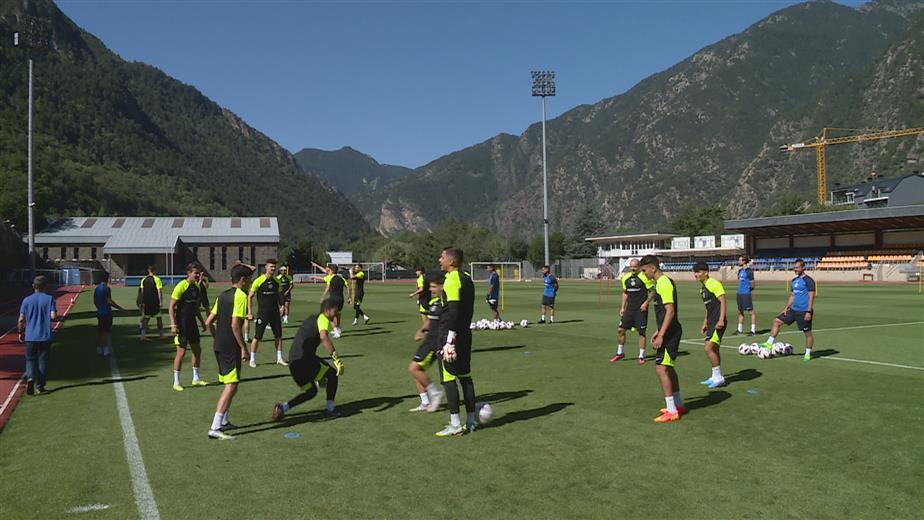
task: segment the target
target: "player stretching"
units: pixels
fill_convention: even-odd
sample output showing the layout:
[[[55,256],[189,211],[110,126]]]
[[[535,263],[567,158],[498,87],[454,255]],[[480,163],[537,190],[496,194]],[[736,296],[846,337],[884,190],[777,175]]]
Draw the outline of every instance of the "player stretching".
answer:
[[[805,269],[805,261],[799,258],[794,265],[794,272],[797,276],[790,281],[791,291],[788,301],[781,314],[775,318],[767,341],[761,347],[770,350],[782,324],[790,325],[795,321],[800,330],[804,332],[806,344],[803,361],[808,362],[811,358],[811,353],[814,343],[814,337],[812,331],[813,310],[816,288],[814,280],[804,273]]]
[[[425,269],[421,266],[416,266],[415,271],[417,276],[416,281],[416,290],[408,295],[409,298],[416,298],[419,312],[422,322],[420,329],[415,337],[418,341],[423,336],[423,332],[428,320],[427,315],[427,310],[426,306],[430,298]]]
[[[693,267],[694,278],[702,284],[701,294],[705,307],[705,315],[701,331],[705,336],[704,349],[712,367],[711,377],[700,382],[710,388],[716,388],[725,384],[725,380],[720,367],[720,344],[726,328],[726,300],[724,286],[717,280],[709,276],[709,268],[706,262],[698,262]]]
[[[233,436],[226,434],[223,430],[235,428],[229,419],[231,403],[237,391],[242,361],[242,352],[246,352],[246,345],[243,339],[242,326],[246,321],[247,307],[247,295],[243,290],[248,284],[252,272],[246,267],[238,265],[231,269],[231,288],[221,293],[216,299],[206,322],[213,337],[213,348],[218,366],[218,381],[224,385],[222,392],[217,403],[214,417],[208,433],[208,438],[224,440],[234,440]]]
[[[138,298],[140,305],[141,316],[139,328],[140,336],[140,341],[149,341],[147,337],[148,325],[150,318],[156,318],[159,338],[163,339],[163,321],[161,315],[162,289],[163,285],[161,280],[156,274],[156,269],[154,265],[150,265],[147,269],[147,276],[144,277],[139,285]]]
[[[656,350],[655,362],[657,374],[662,387],[667,408],[661,409],[661,415],[653,420],[660,423],[680,420],[681,414],[685,413],[678,379],[674,364],[682,337],[682,328],[678,317],[676,287],[673,281],[661,271],[658,258],[652,255],[646,255],[641,260],[640,264],[642,271],[656,285],[653,300],[658,328],[651,341],[652,345]]]
[[[492,312],[492,320],[500,320],[500,316],[498,311],[499,289],[499,277],[496,271],[496,267],[493,263],[489,263],[486,268],[489,273],[488,284],[488,291],[486,296],[486,300]]]
[[[629,261],[630,271],[622,276],[621,283],[623,290],[620,312],[620,319],[618,331],[618,340],[617,353],[608,361],[615,362],[624,358],[624,348],[627,330],[637,331],[639,338],[639,351],[638,364],[645,364],[646,331],[647,327],[648,308],[654,293],[651,289],[655,286],[644,274],[639,272],[639,262],[636,258]]]
[[[339,274],[339,267],[334,264],[324,267],[312,262],[315,267],[323,270],[327,273],[321,280],[325,281],[326,286],[321,298],[321,302],[331,298],[337,305],[337,311],[332,322],[333,326],[332,337],[336,339],[340,337],[342,332],[340,327],[341,321],[341,315],[345,300],[344,297],[344,287],[349,288],[345,278]]]
[[[745,256],[739,256],[738,261],[739,268],[738,275],[738,285],[737,296],[738,318],[737,333],[742,335],[745,315],[746,311],[750,313],[751,328],[748,335],[753,336],[756,332],[756,313],[754,308],[752,294],[756,286],[753,269],[748,266],[750,259]]]
[[[294,285],[292,276],[289,274],[287,266],[284,265],[279,267],[279,273],[276,277],[276,279],[279,284],[282,295],[281,296],[282,302],[280,306],[280,311],[283,324],[288,324],[288,318]]]
[[[549,314],[549,324],[554,323],[555,307],[555,298],[559,288],[559,284],[557,278],[551,274],[550,269],[548,265],[542,265],[541,270],[543,276],[544,288],[541,306],[541,315],[538,323],[545,324],[546,313],[548,308]]]
[[[187,278],[179,282],[173,290],[168,310],[176,352],[173,365],[174,371],[174,378],[173,389],[177,391],[185,390],[180,383],[180,375],[182,363],[187,349],[192,350],[192,386],[206,386],[206,382],[200,379],[201,350],[200,345],[200,333],[197,322],[203,321],[200,312],[201,297],[199,283],[201,272],[196,264],[191,263],[186,266]]]
[[[341,415],[335,408],[334,402],[338,386],[339,376],[343,375],[344,367],[335,350],[331,340],[332,320],[337,312],[337,302],[328,298],[320,304],[320,313],[309,316],[297,332],[289,352],[289,368],[292,378],[302,392],[286,402],[273,404],[272,421],[280,421],[290,409],[316,396],[318,392],[318,382],[326,381],[326,399],[325,415],[333,418]],[[324,345],[334,364],[334,368],[317,356],[316,351],[319,344]]]
[[[265,272],[252,282],[248,296],[248,320],[254,320],[253,303],[255,295],[259,306],[259,311],[255,323],[254,335],[250,347],[249,366],[253,368],[257,366],[256,357],[259,342],[262,340],[266,327],[270,326],[274,336],[276,355],[276,363],[283,366],[288,366],[282,355],[282,326],[279,307],[281,295],[279,282],[275,279],[276,259],[267,259],[264,268]]]
[[[440,267],[446,272],[443,289],[443,310],[440,317],[440,336],[443,346],[441,350],[441,379],[447,398],[450,415],[450,424],[435,434],[439,437],[461,435],[466,431],[473,432],[475,428],[475,390],[471,375],[472,335],[470,325],[474,310],[475,289],[469,274],[459,271],[463,261],[463,251],[452,246],[443,250],[439,259]],[[457,378],[461,383],[467,415],[466,428],[461,425],[459,411],[459,392],[456,382]]]
[[[414,381],[420,396],[420,404],[410,412],[437,411],[444,395],[430,379],[425,371],[433,362],[440,347],[439,341],[440,337],[439,320],[442,309],[442,304],[440,297],[436,296],[430,299],[428,309],[427,322],[423,328],[425,335],[408,368],[410,376]],[[429,283],[430,294],[439,295],[443,293],[444,276],[441,272],[430,276]]]
[[[353,285],[352,290],[353,307],[355,312],[355,316],[352,324],[357,325],[359,318],[362,317],[366,325],[370,318],[362,311],[361,306],[364,296],[364,285],[366,281],[366,276],[360,264],[355,264],[351,270],[351,274],[350,279]]]

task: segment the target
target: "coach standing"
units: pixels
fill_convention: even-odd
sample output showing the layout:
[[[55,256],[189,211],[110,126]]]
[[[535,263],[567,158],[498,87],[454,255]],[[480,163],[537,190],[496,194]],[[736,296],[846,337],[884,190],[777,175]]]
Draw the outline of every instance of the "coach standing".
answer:
[[[45,388],[47,369],[47,360],[50,350],[52,335],[51,322],[57,319],[54,298],[44,292],[46,285],[46,278],[42,276],[36,276],[33,282],[34,293],[24,299],[21,305],[18,321],[19,341],[25,343],[26,375],[27,379],[27,394],[32,395],[45,393]]]

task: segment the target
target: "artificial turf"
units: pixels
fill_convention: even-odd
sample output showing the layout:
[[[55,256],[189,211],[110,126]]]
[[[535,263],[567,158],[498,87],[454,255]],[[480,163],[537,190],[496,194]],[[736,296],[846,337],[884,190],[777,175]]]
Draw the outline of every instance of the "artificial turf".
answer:
[[[323,418],[323,395],[291,411],[282,423],[269,422],[272,404],[293,397],[297,390],[286,369],[273,364],[271,341],[262,342],[257,369],[245,368],[231,418],[240,428],[234,441],[210,441],[205,437],[219,392],[210,337],[203,338],[203,374],[211,386],[172,391],[171,342],[138,343],[135,312],[118,313],[113,341],[144,463],[161,518],[457,518],[480,517],[503,518],[918,518],[924,505],[919,485],[924,481],[924,298],[906,285],[822,285],[815,305],[816,359],[804,365],[800,355],[765,360],[724,349],[722,366],[730,385],[710,391],[697,383],[710,375],[699,332],[703,311],[697,283],[678,283],[679,309],[685,340],[676,366],[689,412],[679,423],[652,423],[663,402],[652,361],[640,367],[634,358],[636,339],[630,332],[626,361],[607,363],[615,348],[618,301],[615,290],[598,305],[599,284],[562,282],[555,325],[532,325],[524,330],[474,332],[473,376],[480,401],[492,402],[496,420],[473,434],[445,439],[433,436],[448,420],[448,413],[411,414],[419,399],[406,370],[416,346],[412,336],[420,320],[408,295],[413,286],[369,283],[363,307],[373,319],[368,325],[351,326],[352,313],[345,309],[345,335],[334,342],[346,365],[337,400],[344,418]],[[47,396],[25,396],[0,436],[0,518],[60,518],[71,508],[94,504],[105,509],[73,514],[87,519],[138,517],[108,361],[95,356],[92,294],[83,293],[54,345]],[[538,319],[539,282],[506,285],[504,317],[514,321]],[[762,285],[754,297],[762,330],[786,302],[783,282]],[[302,318],[317,307],[320,286],[296,286],[292,316]],[[791,327],[779,338],[802,352],[803,336]],[[126,305],[134,302],[134,289],[114,289],[114,299]],[[301,320],[293,319],[284,329],[286,351]],[[761,340],[728,334],[724,345]],[[730,284],[729,318],[735,322],[734,286]],[[476,301],[476,318],[489,315],[485,302]],[[187,357],[182,376],[186,386],[192,375]]]

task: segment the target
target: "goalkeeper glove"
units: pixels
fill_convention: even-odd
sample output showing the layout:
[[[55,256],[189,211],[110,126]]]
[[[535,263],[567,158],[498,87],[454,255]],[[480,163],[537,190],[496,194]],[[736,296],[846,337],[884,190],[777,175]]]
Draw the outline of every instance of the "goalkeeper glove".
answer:
[[[331,355],[332,360],[335,366],[337,377],[342,376],[344,372],[344,365],[335,351]]]
[[[443,360],[449,362],[455,361],[456,357],[455,343],[456,333],[450,330],[448,333],[446,343],[443,347],[441,352]]]

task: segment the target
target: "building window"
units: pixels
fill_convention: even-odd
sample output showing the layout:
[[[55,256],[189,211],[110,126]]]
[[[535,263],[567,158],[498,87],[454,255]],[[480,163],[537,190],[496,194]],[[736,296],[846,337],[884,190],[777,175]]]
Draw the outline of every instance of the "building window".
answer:
[[[124,224],[126,219],[124,218],[117,218],[114,222],[112,226],[112,228],[116,229],[121,228]]]
[[[222,247],[222,252],[221,250],[222,256],[221,269],[223,270],[227,270],[227,247]]]
[[[238,260],[241,262],[245,261],[244,260],[244,248],[245,247],[242,246],[238,247]]]
[[[256,262],[255,247],[256,246],[250,246],[250,263],[253,264]]]
[[[185,219],[183,218],[175,218],[172,224],[172,228],[182,228],[184,225]]]
[[[46,246],[42,250],[43,259],[46,260],[48,260],[48,256],[49,250]]]
[[[212,271],[216,270],[215,269],[215,248],[210,246],[209,251],[209,269]]]
[[[74,260],[78,260],[79,258],[79,249],[78,247],[74,247],[73,250],[73,257],[72,257]]]
[[[270,228],[271,226],[271,222],[269,218],[260,218],[260,228]]]
[[[241,218],[231,218],[230,223],[230,227],[233,228],[241,228]]]
[[[61,256],[58,258],[62,260],[66,258],[66,249],[65,247],[61,247],[60,250],[60,255]]]
[[[98,220],[95,218],[89,218],[85,220],[81,226],[81,228],[86,228],[84,229],[92,228]]]
[[[212,227],[212,218],[204,218],[202,222],[202,228],[207,229]]]
[[[155,218],[145,218],[143,222],[141,227],[144,228],[152,228],[155,222]]]
[[[91,247],[91,258],[92,260],[96,260],[97,258],[97,248],[93,247],[92,249]]]
[[[201,263],[198,256],[198,247],[193,247],[192,249],[194,260],[195,262],[200,263]]]

